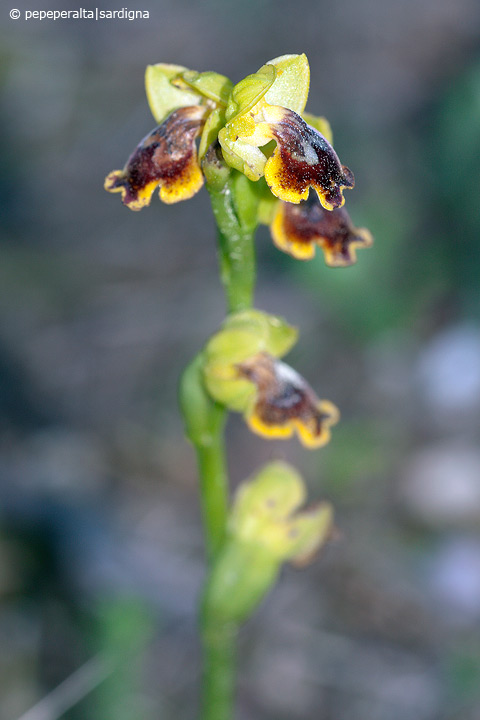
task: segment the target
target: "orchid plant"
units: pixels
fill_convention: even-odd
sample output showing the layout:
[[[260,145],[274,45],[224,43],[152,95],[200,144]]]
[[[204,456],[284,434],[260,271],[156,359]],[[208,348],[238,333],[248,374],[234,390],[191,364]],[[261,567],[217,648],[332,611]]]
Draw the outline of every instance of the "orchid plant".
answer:
[[[326,119],[305,112],[310,76],[308,60],[304,54],[277,57],[235,85],[217,72],[195,72],[178,65],[158,64],[146,67],[146,93],[157,127],[139,143],[122,170],[112,171],[105,180],[105,190],[121,194],[123,204],[134,211],[148,206],[157,187],[161,201],[169,204],[188,199],[206,185],[217,225],[221,277],[227,297],[227,318],[188,366],[180,382],[180,401],[187,435],[195,448],[198,461],[208,564],[208,572],[201,604],[200,621],[204,653],[201,720],[227,720],[232,716],[235,673],[235,647],[238,630],[275,582],[283,561],[307,561],[331,536],[333,517],[332,508],[326,501],[300,511],[306,492],[302,478],[285,462],[270,462],[241,485],[230,503],[223,431],[228,410],[241,413],[251,431],[265,438],[289,438],[295,434],[305,447],[315,449],[327,443],[340,414],[332,403],[319,397],[302,376],[281,360],[297,340],[297,331],[284,320],[254,308],[255,267],[254,234],[259,223],[269,224],[273,242],[281,250],[302,261],[313,257],[319,245],[329,267],[351,266],[356,260],[356,250],[373,244],[369,230],[355,228],[344,208],[343,191],[354,187],[354,174],[340,161],[332,145],[332,132]]]

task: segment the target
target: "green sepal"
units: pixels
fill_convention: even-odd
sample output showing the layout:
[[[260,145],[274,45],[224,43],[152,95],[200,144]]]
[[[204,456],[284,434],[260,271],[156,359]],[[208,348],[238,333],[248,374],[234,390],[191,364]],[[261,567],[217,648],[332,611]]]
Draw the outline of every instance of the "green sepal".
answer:
[[[278,358],[282,357],[291,349],[298,339],[298,332],[297,328],[288,324],[284,319],[277,316],[268,314],[262,311],[255,309],[250,309],[228,316],[223,325],[223,329],[244,328],[261,337],[264,345],[263,350]]]
[[[238,365],[261,352],[265,352],[275,357],[282,357],[297,340],[297,330],[282,319],[254,309],[250,309],[228,316],[220,331],[211,338],[204,351],[204,379],[206,388],[215,401],[236,412],[245,412],[249,409],[257,391],[253,383],[238,374]]]
[[[206,389],[217,402],[234,411],[243,412],[248,408],[255,394],[255,387],[249,380],[239,377],[237,365],[253,355],[262,351],[264,343],[262,337],[247,330],[237,329],[220,331],[209,342],[205,351],[204,378]]]
[[[289,109],[299,114],[303,112],[307,101],[310,81],[310,72],[308,60],[305,54],[297,55],[293,54],[281,56],[269,61],[268,65],[274,65],[277,71],[277,75],[274,82],[265,94],[264,98],[267,104],[281,106]]]
[[[254,478],[240,485],[236,495],[228,526],[230,535],[242,543],[261,545],[278,561],[303,558],[309,555],[327,539],[332,525],[332,509],[328,503],[319,504],[315,507],[301,512],[296,512],[305,499],[306,491],[303,480],[296,470],[286,463],[278,461],[270,463],[263,467]]]
[[[301,505],[305,498],[305,488],[301,477],[297,471],[285,463],[281,462],[272,462],[262,468],[254,479],[241,484],[237,493],[230,520],[230,528],[232,532],[246,540],[250,539],[255,540],[259,527],[273,521],[283,521],[295,510]]]
[[[213,71],[209,71],[200,73],[195,71],[187,71],[182,73],[182,78],[187,85],[197,92],[218,104],[226,106],[231,92],[233,88],[233,83],[227,77]]]
[[[171,82],[187,69],[182,66],[167,64],[147,65],[145,76],[145,86],[148,103],[151,111],[157,123],[161,123],[172,111],[181,107],[197,105],[201,103],[201,96],[185,88],[179,88],[173,85]]]

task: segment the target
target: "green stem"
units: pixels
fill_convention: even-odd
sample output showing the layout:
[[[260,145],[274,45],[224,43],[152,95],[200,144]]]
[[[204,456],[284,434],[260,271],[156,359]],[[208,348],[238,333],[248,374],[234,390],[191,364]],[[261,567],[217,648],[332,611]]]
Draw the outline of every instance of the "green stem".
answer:
[[[218,229],[218,244],[221,278],[226,293],[228,312],[233,313],[252,307],[256,275],[255,262],[254,237],[256,224],[242,222],[242,198],[233,181],[230,177],[220,190],[209,188],[212,206]]]
[[[224,537],[228,503],[228,481],[225,456],[225,448],[223,427],[225,422],[225,410],[217,406],[220,416],[217,432],[204,442],[195,445],[201,485],[201,496],[203,520],[205,529],[207,554],[209,561],[213,559],[220,548]]]
[[[220,259],[221,278],[225,289],[229,314],[252,307],[255,282],[254,234],[257,222],[257,200],[244,176],[227,168],[213,149],[209,160],[204,166],[214,214],[218,229],[218,244]],[[195,447],[200,477],[202,510],[210,569],[223,543],[225,534],[228,506],[228,477],[226,467],[224,440],[225,410],[209,397],[204,387],[202,372],[204,359],[200,353],[189,366],[182,379],[180,396],[187,434]],[[228,720],[232,717],[235,680],[235,652],[237,625],[223,622],[206,608],[202,613],[200,622],[204,656],[201,720]]]
[[[204,659],[202,685],[201,720],[229,720],[233,714],[235,683],[235,665],[237,626],[233,624],[219,623],[213,618],[204,617],[202,623],[202,638]]]
[[[224,537],[228,505],[228,479],[226,466],[224,440],[224,428],[226,417],[225,409],[213,401],[205,390],[203,380],[203,354],[196,356],[183,373],[180,385],[180,401],[186,434],[194,446],[196,453],[200,479],[202,512],[205,532],[207,556],[210,564],[221,545]]]

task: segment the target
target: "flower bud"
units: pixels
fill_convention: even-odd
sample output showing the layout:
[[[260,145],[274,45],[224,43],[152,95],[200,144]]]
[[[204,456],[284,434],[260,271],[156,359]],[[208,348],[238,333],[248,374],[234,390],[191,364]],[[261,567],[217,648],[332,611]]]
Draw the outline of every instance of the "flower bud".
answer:
[[[293,468],[283,462],[275,462],[267,465],[252,479],[241,485],[237,493],[230,516],[225,543],[217,557],[207,584],[204,601],[204,612],[209,613],[220,622],[240,622],[248,617],[260,602],[277,578],[282,562],[289,560],[298,561],[309,557],[328,539],[332,526],[332,510],[329,504],[323,503],[312,509],[296,512],[305,497],[305,489],[302,479]]]

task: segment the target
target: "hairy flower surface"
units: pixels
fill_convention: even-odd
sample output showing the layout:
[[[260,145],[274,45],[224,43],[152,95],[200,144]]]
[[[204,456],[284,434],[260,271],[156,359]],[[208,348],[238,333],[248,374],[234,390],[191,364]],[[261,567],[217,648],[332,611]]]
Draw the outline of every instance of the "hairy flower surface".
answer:
[[[107,176],[105,187],[109,192],[121,192],[123,204],[136,211],[148,204],[156,187],[160,186],[160,199],[167,203],[188,199],[198,191],[203,183],[201,163],[211,145],[219,141],[224,161],[229,167],[245,174],[250,181],[258,181],[263,176],[272,194],[285,202],[298,203],[308,197],[310,188],[314,189],[322,205],[329,211],[344,204],[343,189],[354,187],[353,174],[340,161],[330,142],[329,125],[324,119],[303,113],[308,95],[310,72],[306,55],[285,55],[274,59],[234,86],[227,78],[214,72],[198,73],[177,65],[160,64],[147,67],[146,80],[147,96],[153,114],[159,124],[139,145],[130,157],[122,171],[114,171]],[[197,136],[201,136],[198,152],[195,143]]]
[[[330,401],[320,400],[307,382],[292,368],[279,360],[290,348],[296,340],[294,331],[277,318],[255,311],[248,311],[231,317],[224,325],[223,329],[210,340],[205,350],[204,376],[207,390],[216,401],[235,411],[242,412],[250,429],[263,437],[274,439],[285,439],[297,434],[302,444],[310,448],[317,448],[327,443],[330,438],[330,427],[339,420],[339,411]],[[276,337],[274,341],[266,327],[276,327]],[[249,326],[250,316],[255,321]],[[264,323],[263,329],[260,320]]]

